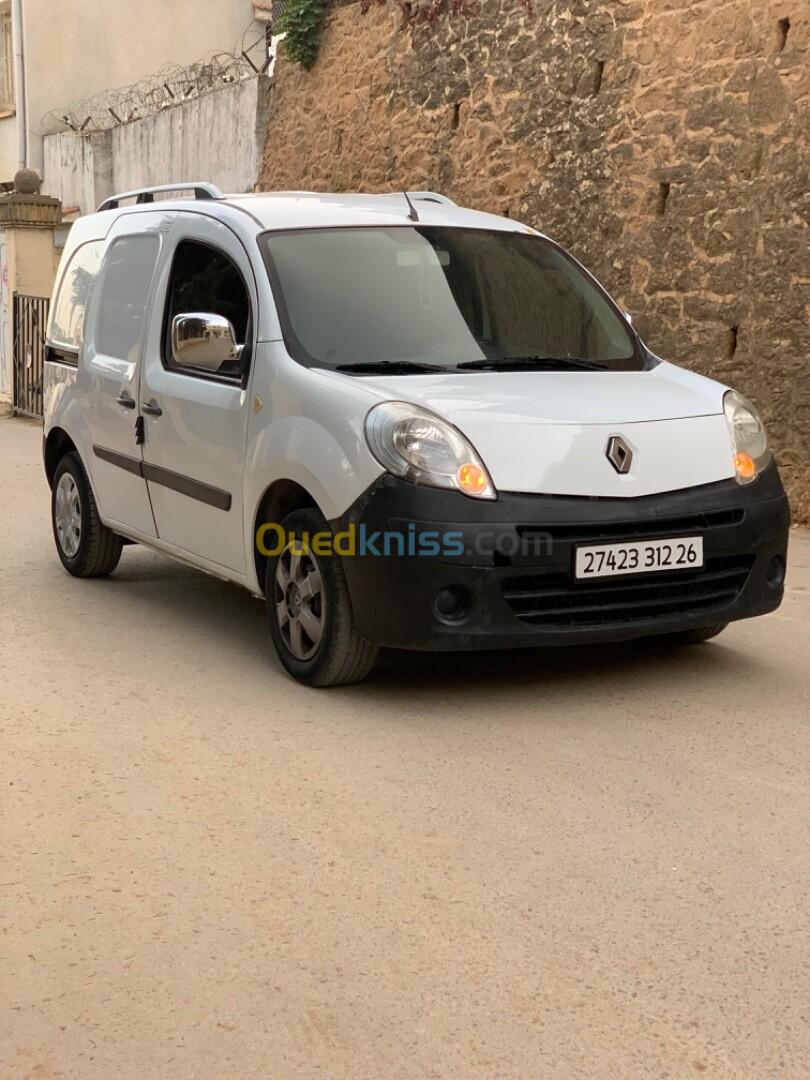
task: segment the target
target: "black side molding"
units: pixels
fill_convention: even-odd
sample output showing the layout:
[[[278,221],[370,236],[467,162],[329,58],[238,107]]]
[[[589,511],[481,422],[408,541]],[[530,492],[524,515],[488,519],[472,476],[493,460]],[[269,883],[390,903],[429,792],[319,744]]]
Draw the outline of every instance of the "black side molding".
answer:
[[[138,459],[94,444],[94,454],[100,459],[151,482],[168,488],[186,496],[223,511],[230,511],[232,504],[232,495],[225,491],[159,466],[144,462]]]
[[[211,506],[224,511],[229,511],[232,504],[232,497],[230,493],[164,468],[144,462],[142,464],[143,475],[146,480],[153,482]]]
[[[140,460],[94,444],[93,448],[95,456],[130,473],[143,477],[142,464]]]

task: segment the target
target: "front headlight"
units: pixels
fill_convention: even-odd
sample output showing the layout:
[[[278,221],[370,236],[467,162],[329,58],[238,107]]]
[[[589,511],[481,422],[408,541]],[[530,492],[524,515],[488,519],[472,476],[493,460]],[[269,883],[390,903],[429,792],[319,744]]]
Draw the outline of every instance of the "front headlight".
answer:
[[[366,418],[365,428],[367,441],[372,454],[383,467],[394,475],[421,484],[457,490],[469,496],[484,499],[495,499],[497,495],[485,466],[469,442],[458,429],[423,408],[403,402],[386,402],[372,408]]]
[[[761,418],[755,407],[740,394],[733,390],[726,393],[724,400],[724,410],[729,427],[734,451],[734,462],[737,480],[742,484],[750,483],[766,468],[771,459],[766,431]]]

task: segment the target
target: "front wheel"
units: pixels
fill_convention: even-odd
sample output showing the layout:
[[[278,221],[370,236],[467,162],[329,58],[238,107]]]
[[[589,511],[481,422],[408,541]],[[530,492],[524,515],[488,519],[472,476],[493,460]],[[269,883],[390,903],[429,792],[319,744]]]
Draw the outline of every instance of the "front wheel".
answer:
[[[267,560],[265,595],[272,638],[282,664],[295,679],[309,686],[323,688],[360,682],[370,673],[377,659],[379,647],[361,636],[355,627],[344,570],[339,555],[314,555],[311,542],[317,535],[331,535],[328,524],[316,509],[305,509],[292,512],[282,523],[284,549]]]
[[[72,451],[61,459],[55,471],[52,492],[52,525],[59,558],[67,571],[75,577],[100,577],[112,573],[119,561],[122,549],[122,539],[101,522],[92,490],[78,454]]]

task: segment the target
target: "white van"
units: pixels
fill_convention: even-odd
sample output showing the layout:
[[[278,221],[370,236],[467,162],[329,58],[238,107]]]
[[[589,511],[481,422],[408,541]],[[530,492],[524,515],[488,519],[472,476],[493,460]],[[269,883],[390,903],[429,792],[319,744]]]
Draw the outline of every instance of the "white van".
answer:
[[[287,193],[227,197],[205,182],[117,195],[72,227],[55,286],[47,344],[44,451],[57,551],[67,571],[82,578],[112,573],[127,542],[142,543],[264,596],[275,647],[287,671],[307,685],[328,686],[358,681],[371,670],[380,646],[434,651],[613,642],[655,635],[694,643],[716,635],[730,621],[773,611],[783,596],[790,509],[758,413],[739,393],[655,357],[605,290],[563,249],[525,224],[464,209],[430,191],[365,196]]]

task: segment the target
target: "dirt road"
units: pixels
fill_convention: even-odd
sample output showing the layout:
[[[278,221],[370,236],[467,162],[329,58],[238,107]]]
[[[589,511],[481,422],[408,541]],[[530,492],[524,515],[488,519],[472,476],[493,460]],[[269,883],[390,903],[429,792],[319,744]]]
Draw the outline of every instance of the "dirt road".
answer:
[[[367,685],[339,691],[313,692],[288,681],[272,657],[261,604],[246,594],[139,548],[128,548],[113,579],[83,583],[64,574],[52,546],[38,427],[0,420],[0,714],[2,721],[0,940],[0,1075],[6,1080],[423,1080],[615,1080],[626,1077],[800,1078],[810,1075],[810,840],[810,537],[794,532],[789,598],[776,616],[734,626],[715,643],[676,652],[645,646],[448,658],[390,655]]]

